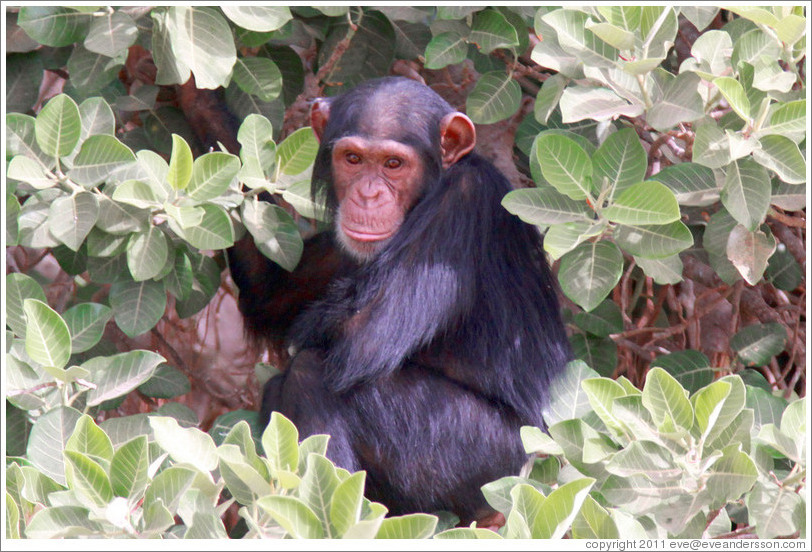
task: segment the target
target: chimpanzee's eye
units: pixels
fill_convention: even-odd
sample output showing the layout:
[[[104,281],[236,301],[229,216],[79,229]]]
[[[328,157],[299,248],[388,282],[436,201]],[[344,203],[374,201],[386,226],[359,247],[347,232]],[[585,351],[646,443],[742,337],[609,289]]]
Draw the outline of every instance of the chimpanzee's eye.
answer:
[[[403,161],[401,159],[394,157],[387,159],[385,163],[386,168],[391,169],[395,169],[399,168],[403,165]]]
[[[347,162],[354,165],[359,164],[361,161],[361,157],[358,155],[354,153],[347,153],[345,157]]]

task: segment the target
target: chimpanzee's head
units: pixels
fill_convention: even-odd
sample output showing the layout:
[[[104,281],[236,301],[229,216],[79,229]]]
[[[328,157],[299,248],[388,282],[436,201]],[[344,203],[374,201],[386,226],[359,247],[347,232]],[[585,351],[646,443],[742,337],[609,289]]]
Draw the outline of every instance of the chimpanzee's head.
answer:
[[[426,86],[408,79],[390,77],[366,82],[342,95],[330,99],[319,98],[312,104],[311,125],[320,143],[313,174],[314,196],[326,194],[327,206],[333,214],[337,239],[350,254],[360,261],[369,261],[394,236],[413,207],[431,186],[439,185],[441,173],[474,149],[476,137],[473,124],[467,116],[454,110],[447,102]]]

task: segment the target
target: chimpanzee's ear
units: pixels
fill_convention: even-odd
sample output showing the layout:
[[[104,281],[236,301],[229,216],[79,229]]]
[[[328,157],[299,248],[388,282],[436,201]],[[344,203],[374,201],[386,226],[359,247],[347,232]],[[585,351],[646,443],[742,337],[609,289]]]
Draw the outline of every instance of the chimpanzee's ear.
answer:
[[[473,123],[465,114],[458,112],[453,112],[444,116],[440,123],[440,140],[443,168],[446,169],[473,150],[476,140],[476,131]]]
[[[311,126],[318,140],[321,141],[323,135],[329,119],[330,104],[328,99],[324,98],[316,98],[312,104],[310,116],[311,122]]]

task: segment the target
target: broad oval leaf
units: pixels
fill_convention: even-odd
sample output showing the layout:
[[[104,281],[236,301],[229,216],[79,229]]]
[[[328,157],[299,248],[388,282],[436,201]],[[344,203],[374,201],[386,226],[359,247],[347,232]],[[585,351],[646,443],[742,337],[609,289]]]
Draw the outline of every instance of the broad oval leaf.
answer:
[[[612,222],[637,226],[654,224],[661,225],[680,220],[680,214],[679,205],[674,195],[668,187],[656,181],[645,181],[631,185],[607,207],[603,209],[601,214]]]
[[[152,226],[145,232],[131,234],[126,250],[128,267],[132,276],[135,281],[147,280],[158,275],[166,263],[169,251],[169,240],[163,230],[155,226]]]
[[[44,153],[56,158],[66,156],[71,153],[79,141],[81,129],[81,119],[77,104],[67,94],[60,94],[47,102],[37,116],[35,124],[35,133],[37,142]]]
[[[468,41],[478,46],[482,54],[488,55],[494,50],[498,48],[508,48],[520,45],[516,30],[501,13],[491,9],[487,9],[479,12],[474,16]]]
[[[227,190],[229,185],[236,176],[240,167],[239,159],[231,154],[219,152],[210,152],[196,159],[193,164],[191,179],[186,189],[188,195],[198,201],[203,201],[217,198]]]
[[[152,376],[144,383],[139,386],[138,391],[147,396],[157,398],[173,398],[188,393],[191,387],[188,377],[181,371],[166,364],[161,364],[156,369]]]
[[[438,518],[432,515],[419,513],[400,516],[394,516],[384,519],[375,538],[378,539],[415,539],[428,538],[432,536],[437,525]]]
[[[25,300],[29,298],[37,300],[43,303],[47,302],[45,294],[42,288],[33,278],[21,273],[12,272],[6,275],[5,279],[6,289],[5,300],[6,323],[11,329],[15,335],[21,338],[25,336],[27,325],[26,316],[23,307]]]
[[[633,255],[649,259],[660,259],[670,257],[692,246],[694,242],[693,235],[685,224],[680,221],[676,221],[668,224],[636,226],[626,225],[617,225],[613,235],[617,244],[624,250]]]
[[[176,462],[189,464],[204,472],[210,472],[216,468],[218,461],[216,447],[211,437],[206,433],[194,427],[182,428],[174,418],[161,416],[151,416],[149,420],[156,441]]]
[[[562,421],[581,418],[592,411],[588,398],[581,385],[582,381],[588,378],[594,378],[600,375],[581,360],[575,360],[568,363],[564,371],[554,381],[554,386],[556,390],[549,405],[542,412],[544,420],[548,427]]]
[[[635,117],[643,113],[645,106],[641,103],[632,103],[616,94],[613,90],[600,86],[568,86],[563,92],[560,101],[560,106],[563,123],[572,123],[588,119],[599,121],[615,120],[620,116]]]
[[[72,354],[86,351],[96,345],[101,338],[106,324],[112,316],[112,310],[108,306],[96,303],[82,303],[72,307],[63,313],[62,317],[66,323],[70,332]]]
[[[84,454],[71,450],[64,450],[65,461],[66,481],[70,489],[78,493],[82,497],[97,507],[104,507],[113,497],[113,490],[108,475],[99,464]]]
[[[25,335],[25,345],[26,351],[32,360],[43,365],[60,369],[64,368],[70,358],[71,350],[71,340],[68,326],[60,316],[45,303],[36,299],[26,298],[23,302],[23,310],[25,314],[27,323]]]
[[[114,313],[116,324],[126,334],[131,337],[141,334],[151,329],[158,323],[166,308],[166,293],[162,283],[151,280],[145,280],[141,282],[130,281],[114,283],[110,290],[110,303]]]
[[[695,163],[688,162],[669,166],[655,174],[651,178],[667,186],[674,194],[680,205],[693,206],[706,206],[718,201],[720,192],[713,171],[708,167]]]
[[[83,363],[82,367],[90,371],[89,380],[96,385],[96,389],[91,389],[88,395],[88,406],[94,406],[103,402],[123,395],[133,390],[151,377],[157,366],[166,360],[160,355],[146,350],[136,350],[105,357],[95,357]]]
[[[306,170],[313,164],[319,145],[317,140],[313,132],[309,127],[304,127],[294,132],[283,141],[277,148],[277,171],[279,174],[290,175],[300,174]]]
[[[620,194],[629,186],[644,179],[647,167],[647,157],[636,132],[632,129],[624,129],[610,135],[596,151],[592,157],[593,169],[593,178],[597,188],[602,189],[604,185],[601,179],[605,178],[613,195]]]
[[[563,292],[572,300],[587,311],[591,311],[603,301],[618,282],[623,271],[623,257],[621,252],[615,244],[605,240],[583,243],[562,257],[558,277]]]
[[[542,225],[587,220],[591,212],[584,202],[575,201],[551,188],[532,188],[510,191],[502,200],[502,206],[529,224]]]
[[[198,225],[187,228],[183,231],[183,235],[190,244],[202,250],[213,250],[224,249],[234,244],[234,229],[230,218],[222,208],[213,204],[205,204],[201,206],[205,212],[201,221]]]
[[[666,433],[676,433],[681,430],[688,431],[693,427],[694,413],[693,408],[686,395],[685,391],[679,383],[663,369],[655,367],[649,370],[643,390],[642,397],[643,404],[650,413],[659,430]]]
[[[521,100],[521,89],[518,83],[510,75],[500,71],[493,71],[481,76],[466,100],[466,112],[473,122],[480,124],[490,124],[510,117],[519,109]]]
[[[727,242],[727,256],[745,280],[751,285],[756,285],[761,279],[767,267],[768,261],[775,251],[777,243],[771,232],[766,233],[760,230],[751,232],[740,224],[732,229]]]
[[[453,31],[436,34],[426,46],[424,55],[426,60],[425,65],[426,69],[441,69],[449,65],[460,63],[466,59],[468,50],[468,45],[464,38],[458,33]]]
[[[238,6],[226,4],[221,7],[224,14],[232,21],[241,27],[256,32],[264,32],[273,31],[279,29],[293,17],[288,6]]]
[[[750,122],[750,102],[742,86],[737,80],[730,77],[718,77],[712,81],[717,87],[737,115],[746,122]]]
[[[684,350],[657,357],[651,364],[652,367],[659,367],[665,370],[671,375],[686,389],[691,392],[695,392],[713,381],[715,372],[708,358],[701,352],[694,350]]]
[[[172,134],[172,148],[167,179],[174,190],[180,190],[185,189],[191,178],[193,167],[193,161],[190,147],[182,137],[176,134]]]
[[[48,411],[38,418],[37,423],[32,427],[28,442],[27,455],[28,460],[43,473],[61,485],[66,485],[64,458],[62,453],[82,414],[73,408],[61,406]]]
[[[93,18],[91,14],[78,11],[67,7],[53,6],[25,6],[20,8],[17,23],[29,36],[41,44],[56,47],[67,46],[79,41],[87,35],[88,29]]]
[[[745,327],[730,338],[730,346],[747,366],[762,366],[768,364],[771,358],[784,350],[787,337],[786,329],[780,324],[776,323],[769,323],[765,324],[755,324]]]
[[[270,495],[258,499],[256,504],[269,515],[294,538],[323,538],[323,531],[321,523],[313,511],[297,498],[290,496]]]
[[[724,186],[721,193],[721,201],[729,213],[740,223],[750,231],[755,231],[764,220],[770,205],[771,187],[770,181],[766,170],[752,159],[746,158],[737,160],[727,166]]]
[[[279,412],[273,412],[269,423],[262,435],[261,441],[266,456],[270,463],[272,470],[276,471],[281,470],[296,471],[299,463],[298,431],[293,423]]]
[[[135,161],[136,157],[130,149],[113,136],[102,134],[96,134],[89,137],[83,142],[79,152],[73,162],[73,167],[69,172],[69,176],[78,183],[88,187],[94,186],[106,181],[114,171]]]
[[[593,165],[585,150],[575,141],[565,136],[550,133],[540,135],[535,142],[536,155],[541,165],[542,174],[547,181],[560,192],[575,200],[582,200],[587,198],[592,190],[591,180],[593,173]]]
[[[242,57],[237,59],[234,68],[233,79],[244,92],[257,96],[263,101],[269,102],[278,97],[282,90],[282,74],[278,67],[271,59],[263,57]]]
[[[303,251],[303,242],[293,218],[279,206],[261,201],[248,201],[243,204],[242,213],[243,222],[254,238],[255,243],[263,254],[290,272],[297,266]]]
[[[121,54],[135,42],[138,36],[138,30],[134,21],[128,14],[121,10],[117,10],[100,17],[94,17],[84,42],[85,49],[112,58]]]
[[[148,441],[146,435],[140,435],[122,445],[114,454],[110,466],[110,477],[112,489],[115,495],[128,498],[139,498],[145,490],[149,481],[148,475],[149,461]]]
[[[770,170],[774,171],[781,180],[789,184],[803,184],[807,182],[807,164],[797,144],[788,138],[780,135],[767,135],[760,139],[761,148],[754,150],[753,157],[759,164]]]
[[[78,250],[97,221],[99,213],[99,205],[95,194],[88,192],[81,192],[77,194],[59,198],[52,202],[49,212],[49,229],[52,235],[74,251]]]

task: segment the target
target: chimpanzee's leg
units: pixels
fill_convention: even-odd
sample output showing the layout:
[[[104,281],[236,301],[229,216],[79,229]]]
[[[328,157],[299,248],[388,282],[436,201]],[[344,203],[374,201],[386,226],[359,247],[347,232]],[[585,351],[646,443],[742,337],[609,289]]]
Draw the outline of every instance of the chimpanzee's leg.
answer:
[[[296,355],[285,372],[272,378],[265,384],[260,415],[262,420],[267,424],[273,411],[277,411],[289,418],[297,427],[301,439],[314,434],[330,434],[330,438],[327,455],[337,465],[352,472],[362,469],[352,448],[351,431],[351,424],[355,417],[351,412],[347,412],[349,405],[341,398],[334,395],[325,388],[324,381],[322,360],[318,352],[306,350]]]

